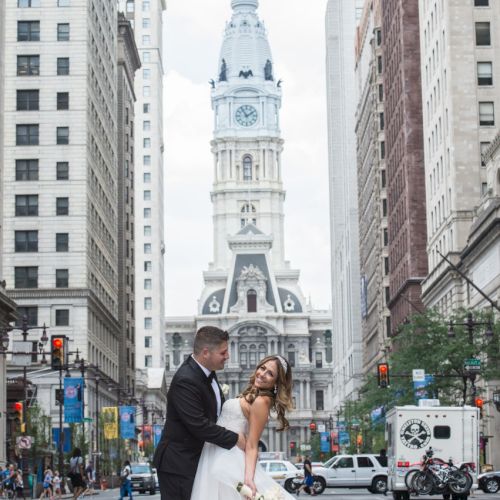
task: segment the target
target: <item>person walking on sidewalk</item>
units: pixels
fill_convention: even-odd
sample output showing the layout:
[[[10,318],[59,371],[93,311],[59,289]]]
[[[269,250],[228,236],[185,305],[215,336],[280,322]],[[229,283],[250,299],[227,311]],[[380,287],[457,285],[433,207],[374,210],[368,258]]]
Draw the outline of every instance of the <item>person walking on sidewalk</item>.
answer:
[[[317,495],[313,488],[314,482],[312,471],[312,464],[309,456],[306,456],[303,463],[304,469],[304,479],[303,483],[297,491],[296,494],[298,497],[301,491],[306,491],[310,495]]]
[[[72,482],[73,490],[73,499],[75,500],[81,495],[85,488],[84,476],[83,459],[80,448],[74,448],[73,454],[70,460],[70,470],[68,476]]]
[[[120,475],[121,486],[120,487],[120,500],[123,500],[124,496],[128,496],[130,500],[133,500],[132,493],[132,486],[130,478],[131,472],[131,468],[130,463],[128,460],[124,462],[123,468]]]

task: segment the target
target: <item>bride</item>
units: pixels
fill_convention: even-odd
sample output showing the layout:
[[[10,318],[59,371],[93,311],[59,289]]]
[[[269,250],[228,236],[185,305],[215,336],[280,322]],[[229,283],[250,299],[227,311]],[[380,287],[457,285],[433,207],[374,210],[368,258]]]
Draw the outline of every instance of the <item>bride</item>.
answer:
[[[259,440],[267,423],[271,411],[276,413],[279,426],[278,431],[288,429],[289,425],[284,412],[292,409],[292,377],[290,364],[280,355],[272,355],[265,358],[259,363],[246,388],[238,398],[228,400],[223,406],[217,424],[235,432],[243,432],[247,437],[245,453],[237,447],[227,450],[210,443],[205,443],[198,466],[190,500],[221,500],[242,499],[236,488],[239,483],[243,483],[251,489],[253,495],[257,493],[283,499],[290,499],[294,498],[281,488],[257,465]]]

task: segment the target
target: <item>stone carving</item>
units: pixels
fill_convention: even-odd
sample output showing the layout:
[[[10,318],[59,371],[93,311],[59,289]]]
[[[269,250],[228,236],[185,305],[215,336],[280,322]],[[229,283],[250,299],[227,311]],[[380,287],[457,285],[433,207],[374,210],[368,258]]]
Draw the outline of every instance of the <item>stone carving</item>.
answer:
[[[209,309],[210,313],[215,313],[213,314],[219,313],[221,309],[221,305],[219,301],[217,299],[214,295],[210,303],[209,304]]]
[[[268,59],[266,62],[265,69],[264,67],[265,79],[267,81],[274,81],[273,72],[272,62]]]
[[[220,71],[219,78],[219,82],[227,81],[227,65],[225,59],[222,59],[221,69]]]
[[[295,311],[295,303],[291,297],[291,295],[289,294],[287,295],[287,299],[284,303],[284,310],[287,312],[291,312]]]
[[[253,78],[253,73],[251,69],[250,69],[246,71],[241,70],[239,74],[240,79],[242,77],[246,79],[248,79],[251,75]]]
[[[266,299],[267,289],[267,279],[258,266],[251,264],[248,266],[244,266],[241,271],[240,276],[236,279],[238,300],[235,305],[230,308],[230,312],[244,313],[247,312],[247,295],[250,290],[256,291],[257,299],[257,312],[272,312],[275,310],[273,306],[268,303]]]

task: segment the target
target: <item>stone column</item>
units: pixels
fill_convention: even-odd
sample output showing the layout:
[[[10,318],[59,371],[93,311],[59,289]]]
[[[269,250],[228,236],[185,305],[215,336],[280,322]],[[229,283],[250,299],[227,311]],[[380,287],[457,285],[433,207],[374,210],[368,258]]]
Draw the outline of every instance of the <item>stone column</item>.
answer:
[[[311,402],[310,385],[310,381],[307,381],[305,382],[306,386],[306,407],[307,409],[311,409]]]

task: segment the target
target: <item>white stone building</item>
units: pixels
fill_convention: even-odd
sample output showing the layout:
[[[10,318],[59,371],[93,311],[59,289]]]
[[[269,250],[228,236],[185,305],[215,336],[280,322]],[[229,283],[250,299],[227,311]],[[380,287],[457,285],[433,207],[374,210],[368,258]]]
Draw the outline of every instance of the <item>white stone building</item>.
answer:
[[[330,185],[331,255],[333,318],[333,344],[334,360],[333,365],[334,407],[339,408],[345,400],[355,397],[360,384],[363,371],[363,345],[361,328],[359,250],[358,195],[357,190],[355,118],[357,99],[355,76],[355,44],[356,28],[363,9],[363,0],[329,0],[326,15],[326,43],[328,136]]]
[[[274,72],[274,66],[265,26],[257,14],[258,0],[231,0],[232,16],[226,26],[216,79],[212,83],[212,106],[214,114],[214,135],[212,143],[214,181],[212,192],[214,235],[214,259],[204,274],[204,288],[201,295],[196,316],[183,318],[167,318],[166,325],[168,377],[172,377],[176,369],[191,352],[194,333],[203,325],[215,325],[229,332],[230,360],[218,380],[229,385],[229,395],[233,397],[243,390],[259,359],[275,352],[287,357],[293,367],[295,410],[290,416],[291,429],[283,433],[277,433],[274,421],[264,433],[261,446],[269,450],[293,451],[310,439],[309,424],[313,421],[320,423],[328,422],[334,390],[332,386],[331,311],[311,311],[299,286],[299,271],[292,268],[285,258],[284,235],[284,205],[283,173],[287,170],[281,159],[283,148],[279,117],[282,93],[281,83]]]

